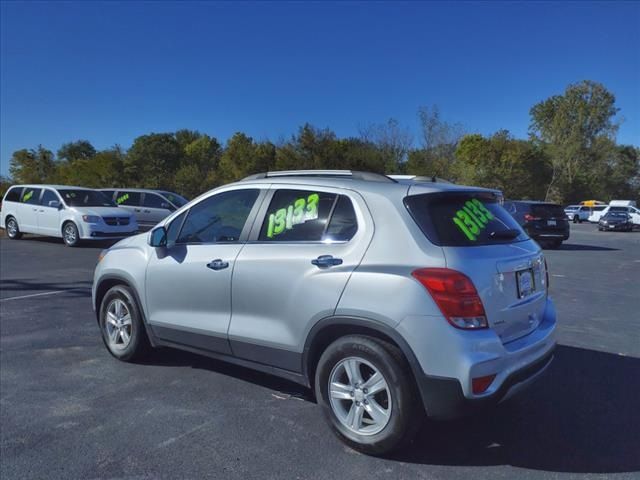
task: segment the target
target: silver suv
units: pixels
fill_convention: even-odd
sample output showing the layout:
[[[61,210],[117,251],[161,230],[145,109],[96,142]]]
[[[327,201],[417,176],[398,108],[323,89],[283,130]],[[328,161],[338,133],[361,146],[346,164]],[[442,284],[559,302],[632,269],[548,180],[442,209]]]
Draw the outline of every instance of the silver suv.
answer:
[[[167,346],[197,352],[292,380],[312,389],[332,429],[352,447],[370,454],[384,454],[408,441],[420,426],[424,413],[433,418],[451,418],[483,405],[500,402],[536,378],[550,364],[555,344],[556,313],[548,292],[547,266],[540,249],[501,206],[496,191],[349,171],[299,171],[259,174],[205,193],[172,214],[150,232],[123,240],[102,254],[94,275],[93,301],[105,345],[114,357],[127,361],[142,357],[151,346]]]

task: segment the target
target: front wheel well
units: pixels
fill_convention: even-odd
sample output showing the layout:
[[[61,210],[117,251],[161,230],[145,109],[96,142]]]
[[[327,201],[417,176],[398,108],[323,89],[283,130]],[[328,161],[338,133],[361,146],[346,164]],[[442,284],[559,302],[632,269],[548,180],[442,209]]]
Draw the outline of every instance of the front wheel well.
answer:
[[[118,285],[122,285],[131,288],[129,284],[125,281],[121,279],[115,278],[107,278],[99,283],[98,287],[96,288],[95,301],[95,308],[97,321],[99,322],[100,314],[100,307],[103,299],[107,292],[113,287]]]
[[[69,220],[64,220],[61,226],[61,230],[60,230],[63,235],[64,235],[64,229],[67,224],[72,223],[77,229],[77,226],[74,221],[69,219]]]
[[[318,363],[322,354],[331,343],[344,336],[351,335],[361,335],[376,338],[385,342],[398,349],[409,367],[412,363],[409,357],[411,353],[407,354],[406,350],[396,341],[389,335],[378,329],[364,325],[359,324],[341,323],[334,323],[323,328],[314,335],[310,342],[310,344],[306,349],[304,370],[310,385],[313,391],[315,383],[314,380]]]

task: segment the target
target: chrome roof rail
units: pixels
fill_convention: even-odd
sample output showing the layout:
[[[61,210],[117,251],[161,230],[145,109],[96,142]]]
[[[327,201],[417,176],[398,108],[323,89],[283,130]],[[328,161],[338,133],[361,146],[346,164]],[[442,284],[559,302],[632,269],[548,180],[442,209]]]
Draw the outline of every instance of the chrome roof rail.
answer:
[[[288,171],[272,171],[259,173],[243,178],[242,181],[246,181],[269,178],[296,177],[304,177],[347,178],[358,180],[381,182],[397,182],[393,178],[379,173],[347,170],[292,170]]]

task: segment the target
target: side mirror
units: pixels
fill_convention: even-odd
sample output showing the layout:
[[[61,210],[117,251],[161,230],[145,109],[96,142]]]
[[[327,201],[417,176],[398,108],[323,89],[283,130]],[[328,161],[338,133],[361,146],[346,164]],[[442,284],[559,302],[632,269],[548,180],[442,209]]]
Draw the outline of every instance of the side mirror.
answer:
[[[59,201],[53,200],[48,202],[48,206],[54,208],[60,209],[61,205]]]
[[[150,246],[155,247],[163,247],[167,245],[167,232],[163,225],[152,230],[150,234],[148,242]]]

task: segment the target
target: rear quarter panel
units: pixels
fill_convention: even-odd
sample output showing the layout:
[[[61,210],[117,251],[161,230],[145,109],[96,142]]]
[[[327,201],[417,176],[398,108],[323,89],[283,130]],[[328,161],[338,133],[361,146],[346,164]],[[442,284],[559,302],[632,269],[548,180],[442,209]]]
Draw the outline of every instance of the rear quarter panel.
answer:
[[[335,312],[336,316],[347,316],[368,318],[395,327],[408,315],[433,315],[441,317],[441,313],[422,285],[412,277],[411,272],[417,268],[445,266],[445,259],[441,247],[435,246],[428,241],[403,204],[404,194],[390,198],[386,195],[369,193],[364,197],[374,220],[374,234],[370,245],[361,263],[351,276]]]

